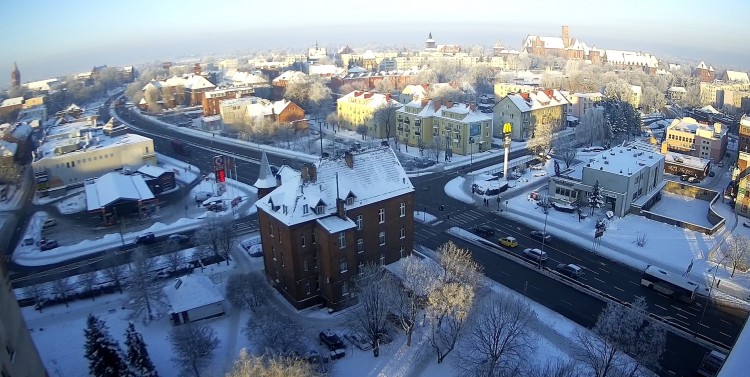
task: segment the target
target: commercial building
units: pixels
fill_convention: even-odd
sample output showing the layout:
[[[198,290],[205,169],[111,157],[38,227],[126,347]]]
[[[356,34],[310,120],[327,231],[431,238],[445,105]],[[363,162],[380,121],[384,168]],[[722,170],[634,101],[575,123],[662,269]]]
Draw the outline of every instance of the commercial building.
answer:
[[[605,202],[604,209],[612,211],[615,215],[621,217],[629,213],[632,205],[647,206],[654,202],[656,194],[663,188],[664,156],[654,151],[647,151],[628,146],[619,146],[603,152],[549,179],[549,194],[551,200],[571,204],[581,200],[587,206],[589,196],[592,192],[594,186],[598,183]]]
[[[95,122],[83,121],[61,124],[46,129],[41,143],[35,152],[32,167],[37,179],[37,190],[43,190],[62,187],[70,184],[81,183],[90,178],[96,178],[109,172],[126,168],[136,169],[144,165],[156,165],[156,156],[152,139],[135,134],[127,133],[127,127],[115,124],[114,118],[104,126],[96,126]]]
[[[494,114],[493,123],[497,125],[508,123],[512,125],[511,139],[521,141],[531,138],[537,125],[542,124],[551,124],[560,127],[564,126],[566,121],[567,109],[569,102],[558,90],[548,89],[524,93],[510,94],[501,99],[499,103],[494,107]],[[495,127],[493,133],[495,137],[502,137],[502,127]]]
[[[399,142],[422,149],[430,149],[437,152],[444,150],[451,154],[469,155],[473,153],[485,151],[491,148],[493,124],[491,116],[478,110],[476,105],[424,99],[418,99],[407,104],[396,112],[397,123],[396,132]]]
[[[275,176],[277,181],[275,188],[256,202],[264,257],[265,272],[272,285],[298,309],[320,304],[339,310],[354,303],[354,280],[368,262],[383,265],[390,264],[411,253],[413,247],[414,211],[414,188],[392,149],[388,146],[357,153],[348,152],[345,156],[334,159],[323,159],[313,164],[304,165],[300,172],[284,165]]]
[[[664,142],[662,144],[662,154],[671,151],[706,159],[712,160],[717,162],[723,158],[726,152],[728,140],[727,128],[720,123],[716,123],[712,126],[699,123],[693,118],[686,117],[681,119],[675,119],[666,129],[666,134]]]

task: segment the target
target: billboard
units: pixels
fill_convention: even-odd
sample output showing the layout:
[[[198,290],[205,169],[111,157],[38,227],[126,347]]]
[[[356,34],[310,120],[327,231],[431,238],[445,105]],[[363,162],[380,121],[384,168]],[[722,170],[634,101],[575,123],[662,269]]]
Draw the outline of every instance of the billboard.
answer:
[[[469,126],[469,136],[472,137],[480,136],[481,134],[481,123],[476,122],[474,123],[470,123]]]

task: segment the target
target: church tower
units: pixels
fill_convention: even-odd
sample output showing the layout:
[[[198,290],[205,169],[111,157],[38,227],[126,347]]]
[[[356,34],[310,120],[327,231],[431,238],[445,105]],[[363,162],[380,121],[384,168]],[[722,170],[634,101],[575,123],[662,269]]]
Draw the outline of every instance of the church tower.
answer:
[[[563,25],[562,28],[562,40],[565,48],[566,48],[570,47],[570,45],[569,26],[567,25]]]
[[[433,38],[431,33],[430,31],[428,38],[425,43],[425,49],[428,50],[435,50],[436,48],[436,43]]]
[[[14,87],[18,87],[21,83],[21,76],[16,63],[14,61],[14,68],[12,72],[11,73],[11,86]]]
[[[271,169],[270,164],[267,157],[266,152],[263,152],[260,165],[259,177],[253,186],[257,188],[258,199],[261,199],[272,191],[280,184]]]

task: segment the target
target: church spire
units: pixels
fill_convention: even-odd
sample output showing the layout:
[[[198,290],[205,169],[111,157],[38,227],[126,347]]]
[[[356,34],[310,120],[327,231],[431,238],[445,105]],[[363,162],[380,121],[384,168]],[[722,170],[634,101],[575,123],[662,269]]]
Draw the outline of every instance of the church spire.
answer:
[[[276,188],[277,182],[276,178],[271,170],[270,165],[266,152],[263,152],[260,164],[260,168],[258,178],[254,185],[258,190],[258,197],[261,198],[271,191]]]
[[[11,73],[11,85],[12,87],[16,87],[20,85],[21,81],[21,77],[20,72],[17,66],[17,64],[14,60],[14,68],[12,72]]]

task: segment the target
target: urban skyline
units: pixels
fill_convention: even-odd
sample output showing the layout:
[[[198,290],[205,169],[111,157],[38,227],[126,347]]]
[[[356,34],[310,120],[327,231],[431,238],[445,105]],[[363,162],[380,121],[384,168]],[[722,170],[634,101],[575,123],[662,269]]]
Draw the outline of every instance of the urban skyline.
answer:
[[[139,1],[123,4],[99,4],[95,8],[81,1],[63,4],[50,3],[43,9],[22,3],[7,4],[8,14],[18,15],[5,23],[6,34],[13,30],[24,30],[20,38],[9,39],[0,55],[0,66],[8,70],[17,62],[25,82],[80,72],[98,65],[137,65],[157,60],[169,60],[182,56],[199,56],[283,49],[300,50],[318,43],[324,46],[350,45],[354,48],[376,45],[387,46],[420,46],[430,31],[439,43],[492,46],[498,39],[510,48],[518,48],[526,34],[558,36],[560,24],[569,24],[573,37],[600,48],[645,51],[664,59],[704,60],[718,67],[747,69],[747,53],[735,47],[750,36],[743,26],[742,15],[750,6],[722,1],[713,3],[712,19],[703,20],[705,2],[695,1],[683,2],[665,1],[654,4],[643,1],[630,2],[628,8],[607,5],[589,9],[586,2],[571,2],[563,10],[550,1],[543,1],[534,7],[534,18],[516,17],[526,10],[525,5],[476,2],[470,12],[441,12],[434,9],[460,9],[455,3],[441,0],[430,2],[429,12],[424,4],[400,4],[397,12],[381,7],[368,8],[366,23],[351,14],[364,10],[328,3],[324,5],[283,0],[272,4],[245,4],[233,1],[222,1],[211,7],[217,15],[209,17],[203,6],[190,2],[152,4]],[[28,18],[58,19],[60,14],[66,14],[64,20],[28,31]],[[289,8],[282,24],[274,17],[254,17],[253,14],[272,14]],[[8,87],[9,77],[0,76],[0,87]]]

